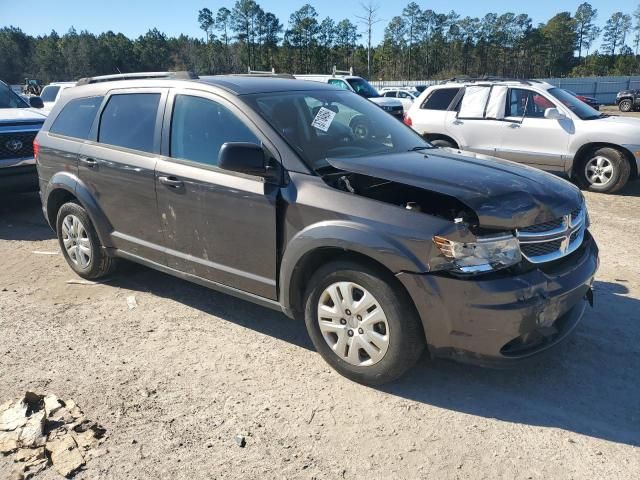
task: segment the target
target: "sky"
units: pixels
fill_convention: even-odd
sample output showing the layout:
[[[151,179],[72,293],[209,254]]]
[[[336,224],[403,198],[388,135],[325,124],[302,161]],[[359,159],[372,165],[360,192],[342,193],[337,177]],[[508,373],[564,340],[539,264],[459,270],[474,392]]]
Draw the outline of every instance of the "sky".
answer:
[[[136,37],[155,27],[172,37],[182,33],[192,36],[204,37],[198,26],[197,17],[199,9],[206,7],[215,12],[222,6],[232,9],[235,0],[214,1],[208,0],[45,0],[0,0],[0,27],[12,25],[31,35],[43,35],[54,29],[60,34],[65,33],[71,27],[96,33],[110,30],[123,33],[131,38]],[[453,9],[462,16],[481,17],[490,12],[501,13],[509,12],[529,14],[535,24],[545,22],[561,9],[573,12],[582,1],[537,0],[530,2],[499,1],[485,2],[462,0],[455,2],[443,0],[416,1],[422,9],[429,8],[440,13],[445,13]],[[316,10],[320,19],[329,16],[336,20],[347,18],[356,23],[356,15],[362,14],[361,0],[330,0],[316,1],[294,0],[256,0],[264,10],[273,12],[286,27],[291,13],[309,2]],[[611,14],[616,11],[632,14],[640,0],[596,0],[588,2],[599,11],[597,23],[602,26]],[[379,15],[383,21],[376,25],[373,42],[377,43],[382,39],[385,25],[393,16],[400,15],[403,7],[411,1],[373,0],[380,6]]]

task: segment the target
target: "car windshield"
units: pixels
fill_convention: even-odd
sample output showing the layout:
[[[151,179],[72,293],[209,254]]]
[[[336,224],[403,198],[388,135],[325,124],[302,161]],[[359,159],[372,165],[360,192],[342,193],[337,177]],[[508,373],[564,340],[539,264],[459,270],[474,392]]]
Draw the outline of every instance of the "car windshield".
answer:
[[[45,87],[40,95],[44,103],[45,102],[54,102],[60,88],[59,86],[50,85]]]
[[[403,152],[431,147],[422,137],[374,104],[350,92],[331,90],[320,90],[255,94],[245,97],[255,110],[275,129],[313,170],[328,166],[327,158],[362,157]]]
[[[553,88],[548,90],[549,95],[550,94],[558,100],[580,118],[583,120],[588,120],[600,118],[604,115],[602,114],[577,98],[567,91],[559,88]]]
[[[360,95],[366,98],[373,98],[380,97],[379,92],[365,80],[361,78],[348,78],[347,81],[358,95]]]
[[[12,91],[10,87],[0,81],[0,108],[27,108],[29,105],[21,98],[17,94]]]

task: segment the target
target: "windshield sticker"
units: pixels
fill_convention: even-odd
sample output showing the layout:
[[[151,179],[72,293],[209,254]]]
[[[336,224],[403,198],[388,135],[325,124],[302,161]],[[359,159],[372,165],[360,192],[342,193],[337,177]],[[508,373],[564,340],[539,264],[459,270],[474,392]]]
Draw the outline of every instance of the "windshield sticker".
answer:
[[[327,132],[333,120],[336,115],[336,113],[324,107],[321,107],[314,119],[311,125],[312,126],[324,132]]]

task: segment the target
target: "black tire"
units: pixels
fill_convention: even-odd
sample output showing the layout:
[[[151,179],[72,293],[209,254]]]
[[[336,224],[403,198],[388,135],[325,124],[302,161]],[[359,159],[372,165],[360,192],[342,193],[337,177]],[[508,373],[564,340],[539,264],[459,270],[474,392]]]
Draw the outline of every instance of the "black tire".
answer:
[[[108,256],[103,248],[93,225],[86,211],[82,206],[75,202],[69,202],[62,205],[58,212],[56,220],[56,230],[59,244],[64,257],[69,265],[80,277],[91,280],[99,279],[106,276],[112,272],[116,265],[116,259]],[[83,236],[84,245],[88,245],[89,259],[85,265],[78,261],[73,259],[65,246],[65,236],[63,224],[68,216],[74,216],[79,220],[85,233]],[[77,241],[74,245],[81,242]]]
[[[625,155],[619,150],[609,147],[605,147],[590,151],[582,160],[578,165],[575,174],[578,183],[581,188],[594,192],[607,193],[615,193],[624,187],[629,179],[631,171],[631,166]],[[602,157],[608,161],[613,169],[610,179],[606,183],[600,184],[591,182],[587,175],[587,167],[598,157]]]
[[[358,116],[351,120],[350,125],[351,130],[353,135],[356,140],[365,140],[371,138],[371,127],[369,121],[363,116]]]
[[[456,146],[450,141],[443,139],[436,139],[429,142],[432,145],[436,147],[443,148],[456,148]]]
[[[631,99],[625,99],[621,100],[618,106],[619,106],[619,110],[622,112],[631,112],[633,109],[633,103]]]
[[[391,381],[399,377],[416,364],[422,353],[426,343],[421,323],[410,299],[406,293],[393,277],[355,262],[347,261],[337,261],[325,265],[316,271],[309,281],[305,297],[305,321],[308,333],[316,349],[328,364],[342,375],[356,382],[367,385],[380,385]],[[318,320],[318,305],[324,290],[335,282],[354,282],[365,289],[373,295],[381,307],[388,323],[388,346],[386,352],[378,362],[368,366],[353,365],[336,354],[323,337]],[[353,315],[348,322],[354,321]]]

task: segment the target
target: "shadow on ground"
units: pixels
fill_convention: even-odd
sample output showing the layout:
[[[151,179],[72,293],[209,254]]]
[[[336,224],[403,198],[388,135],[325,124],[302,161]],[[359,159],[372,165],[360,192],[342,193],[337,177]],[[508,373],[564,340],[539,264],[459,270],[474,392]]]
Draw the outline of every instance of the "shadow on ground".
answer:
[[[0,194],[0,239],[7,240],[22,240],[35,241],[46,240],[55,238],[55,234],[46,222],[41,210],[41,203],[38,193],[29,193],[17,194]]]
[[[429,362],[426,357],[404,378],[380,390],[392,395],[468,414],[521,424],[551,427],[621,443],[640,445],[640,383],[637,376],[640,371],[640,301],[627,296],[628,291],[622,280],[618,283],[596,282],[596,302],[594,310],[589,310],[574,336],[556,349],[534,361],[509,370],[490,370],[444,361]],[[123,264],[120,270],[106,283],[133,290],[144,291],[179,302],[201,311],[306,349],[313,349],[302,322],[289,319],[282,314],[137,265]],[[53,238],[53,234],[41,217],[38,196],[26,195],[7,203],[0,203],[0,239],[39,240]],[[636,182],[624,191],[640,191],[640,182]]]
[[[576,334],[556,349],[537,359],[507,370],[493,370],[458,364],[443,360],[430,361],[425,357],[406,377],[380,390],[389,394],[440,407],[483,417],[494,418],[509,422],[552,427],[617,442],[640,446],[640,383],[637,376],[640,368],[640,323],[633,320],[640,308],[640,301],[624,296],[629,291],[621,284],[597,282],[595,286],[597,294],[595,308],[588,311]],[[135,265],[126,265],[126,273],[120,273],[108,283],[124,288],[142,291],[169,298],[204,312],[253,330],[291,343],[306,349],[313,349],[302,321],[292,320],[277,312]]]

